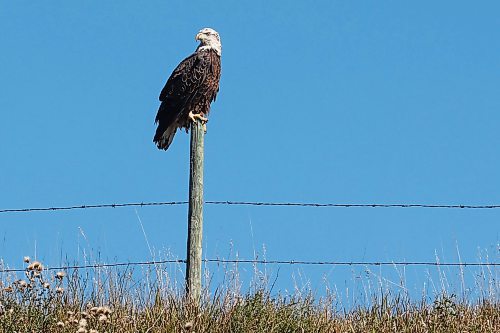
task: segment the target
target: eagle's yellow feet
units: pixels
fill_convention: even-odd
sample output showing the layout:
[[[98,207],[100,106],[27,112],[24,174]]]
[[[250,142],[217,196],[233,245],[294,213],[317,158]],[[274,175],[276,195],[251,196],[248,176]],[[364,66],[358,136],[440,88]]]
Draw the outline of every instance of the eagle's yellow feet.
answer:
[[[204,117],[200,114],[193,114],[193,113],[191,110],[188,115],[192,122],[196,122],[196,119],[199,119],[202,123],[206,123],[208,120],[208,119]]]
[[[194,114],[191,110],[188,115],[188,116],[194,124],[195,123],[197,118],[198,119],[202,122],[202,124],[205,134],[207,131],[206,123],[208,122],[208,118],[204,117],[200,114]]]

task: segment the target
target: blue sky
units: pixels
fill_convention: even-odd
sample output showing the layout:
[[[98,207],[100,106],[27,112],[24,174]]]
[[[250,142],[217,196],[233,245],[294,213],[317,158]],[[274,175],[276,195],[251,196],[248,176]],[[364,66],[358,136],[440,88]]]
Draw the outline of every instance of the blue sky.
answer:
[[[158,94],[174,67],[197,47],[193,36],[206,25],[219,31],[223,44],[221,90],[213,106],[206,138],[205,200],[292,201],[349,203],[500,204],[500,130],[500,58],[498,2],[432,1],[407,2],[295,1],[217,1],[82,1],[0,1],[0,106],[2,118],[0,125],[0,208],[36,207],[104,203],[187,200],[189,136],[179,132],[168,152],[158,151],[152,142]],[[205,257],[226,257],[231,250],[248,259],[265,248],[267,259],[324,260],[434,260],[436,251],[442,260],[457,261],[457,244],[463,260],[476,261],[487,250],[492,261],[498,260],[499,212],[495,210],[280,208],[206,206],[205,211]],[[184,258],[186,233],[186,206],[0,215],[0,255],[10,266],[18,266],[23,255],[35,256],[52,266],[66,259],[83,261],[84,251],[109,261],[150,259],[150,252],[139,222],[140,217],[151,249]],[[302,272],[317,288],[326,273],[331,284],[351,279],[351,269],[307,267]],[[416,284],[426,276],[424,267],[413,271],[411,281]],[[293,272],[283,267],[280,276],[284,287]]]

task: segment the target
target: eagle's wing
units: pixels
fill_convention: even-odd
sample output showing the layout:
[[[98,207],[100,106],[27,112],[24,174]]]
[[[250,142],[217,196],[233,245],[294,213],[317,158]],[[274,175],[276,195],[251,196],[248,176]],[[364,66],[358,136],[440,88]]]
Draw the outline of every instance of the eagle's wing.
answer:
[[[180,96],[184,97],[184,106],[199,98],[204,97],[210,102],[214,99],[218,89],[220,73],[220,57],[215,58],[213,52],[197,52],[184,60],[174,71],[160,94],[160,101],[176,94]]]
[[[220,75],[220,64],[215,66],[219,73],[214,73],[214,66],[210,58],[211,55],[206,52],[199,52],[193,54],[184,60],[175,68],[161,92],[158,99],[162,102],[156,116],[155,122],[159,124],[154,139],[160,149],[167,149],[171,142],[176,131],[177,127],[187,127],[187,119],[179,119],[180,116],[186,115],[190,111],[197,113],[208,113],[210,102],[214,99],[218,89],[218,78]],[[215,79],[213,74],[216,74],[217,78]]]
[[[173,97],[184,91],[183,90],[183,83],[190,74],[192,68],[196,59],[196,52],[185,59],[176,67],[167,81],[161,92],[159,96],[159,100],[163,102],[169,97]]]

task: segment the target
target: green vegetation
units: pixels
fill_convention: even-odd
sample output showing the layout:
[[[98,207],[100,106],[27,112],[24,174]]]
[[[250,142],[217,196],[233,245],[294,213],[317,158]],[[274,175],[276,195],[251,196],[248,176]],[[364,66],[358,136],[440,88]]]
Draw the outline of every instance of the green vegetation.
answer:
[[[228,270],[226,283],[210,296],[206,291],[200,307],[183,298],[182,290],[175,288],[161,267],[150,267],[138,280],[130,269],[95,269],[89,273],[74,271],[70,274],[45,270],[41,263],[24,258],[27,266],[22,279],[6,274],[0,281],[0,332],[77,332],[81,333],[142,332],[237,332],[246,333],[255,332],[480,332],[500,332],[500,304],[498,300],[499,285],[492,271],[488,278],[487,290],[480,293],[481,299],[472,302],[443,293],[432,302],[412,302],[407,296],[393,295],[388,290],[373,296],[366,306],[358,306],[348,310],[339,308],[338,299],[335,293],[327,292],[325,297],[317,298],[311,292],[292,295],[272,294],[266,283],[255,282],[247,293],[240,292],[236,271]],[[255,281],[265,281],[257,271]]]

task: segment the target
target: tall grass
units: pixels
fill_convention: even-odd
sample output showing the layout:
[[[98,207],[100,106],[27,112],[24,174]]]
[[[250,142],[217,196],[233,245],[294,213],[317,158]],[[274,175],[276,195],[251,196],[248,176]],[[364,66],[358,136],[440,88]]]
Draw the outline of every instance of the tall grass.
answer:
[[[43,269],[42,263],[30,262],[27,258],[26,270],[22,277],[11,274],[1,277],[0,296],[0,332],[78,332],[82,333],[113,332],[279,332],[500,332],[500,319],[499,284],[493,267],[487,267],[478,274],[483,274],[474,287],[481,288],[476,299],[455,295],[443,288],[430,302],[427,294],[420,299],[411,299],[404,287],[404,273],[399,271],[403,288],[388,288],[387,281],[371,271],[374,280],[368,278],[363,282],[365,299],[350,308],[344,307],[335,288],[328,288],[322,296],[317,296],[310,290],[297,289],[291,293],[284,294],[273,290],[273,283],[269,276],[254,266],[254,277],[249,289],[243,291],[237,266],[225,267],[224,282],[218,286],[211,286],[209,271],[205,275],[205,288],[200,307],[184,297],[183,283],[172,278],[173,274],[161,266],[151,266],[139,272],[130,269],[98,268],[88,271],[53,272]],[[445,288],[447,284],[444,274],[440,274],[440,284]]]

